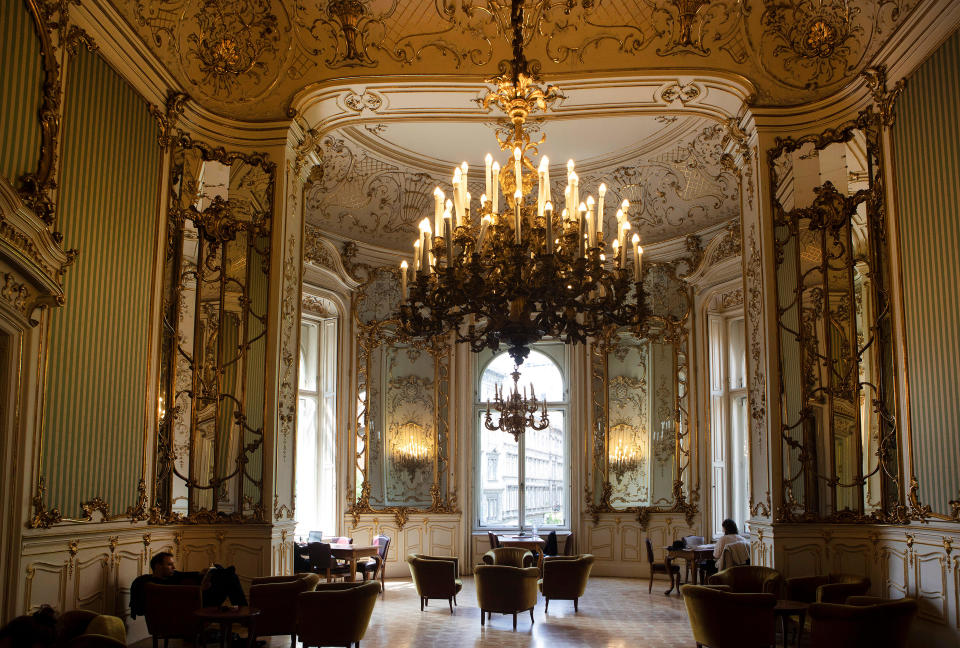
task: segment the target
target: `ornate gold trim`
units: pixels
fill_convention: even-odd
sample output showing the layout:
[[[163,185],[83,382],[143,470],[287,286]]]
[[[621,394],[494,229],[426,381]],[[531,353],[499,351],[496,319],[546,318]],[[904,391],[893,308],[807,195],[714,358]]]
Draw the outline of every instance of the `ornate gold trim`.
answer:
[[[881,124],[886,127],[893,126],[895,119],[895,102],[907,84],[905,79],[898,80],[892,89],[888,90],[887,85],[887,67],[884,63],[875,67],[869,67],[863,70],[861,74],[866,80],[867,86],[870,90],[880,118]]]
[[[185,103],[191,98],[186,93],[169,90],[167,96],[163,110],[153,105],[149,106],[150,113],[157,122],[159,128],[158,143],[161,149],[165,151],[174,140],[176,133],[176,123],[185,111]]]
[[[105,522],[110,520],[110,506],[100,497],[98,496],[89,501],[81,503],[82,515],[82,519],[86,521],[92,521],[94,512],[100,512],[102,516],[102,521]]]
[[[31,520],[27,523],[28,528],[50,528],[55,524],[62,521],[62,517],[59,508],[55,507],[48,511],[44,502],[44,497],[46,489],[44,478],[41,476],[38,480],[36,493],[32,500],[34,510],[34,514]]]
[[[97,52],[99,47],[85,30],[75,25],[71,25],[63,41],[63,47],[67,54],[71,56],[76,56],[81,45],[85,46],[89,52]]]

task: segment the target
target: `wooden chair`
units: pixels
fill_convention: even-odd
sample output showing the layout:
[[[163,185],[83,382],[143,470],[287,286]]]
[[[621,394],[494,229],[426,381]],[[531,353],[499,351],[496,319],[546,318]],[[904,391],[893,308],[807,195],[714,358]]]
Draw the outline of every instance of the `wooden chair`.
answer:
[[[385,565],[391,540],[389,536],[379,535],[374,538],[373,544],[378,548],[378,555],[363,562],[357,564],[357,571],[362,574],[364,582],[371,576],[375,581],[379,577],[381,584],[381,595],[385,590]]]
[[[575,535],[572,530],[566,538],[564,545],[563,555],[567,556],[571,556],[575,555],[576,545],[575,539]]]
[[[657,573],[667,574],[670,580],[671,585],[670,590],[673,590],[674,579],[679,580],[679,566],[671,564],[669,573],[665,562],[661,561],[655,561],[652,544],[649,538],[645,540],[650,571],[650,576],[649,580],[648,593],[652,592],[652,587],[654,580],[654,575]]]
[[[492,531],[488,531],[488,537],[490,545],[490,550],[495,549],[500,547],[500,543],[498,538],[496,534]]]
[[[543,551],[543,556],[555,556],[559,555],[559,549],[556,531],[550,531],[544,546]]]
[[[339,564],[332,555],[329,543],[319,542],[314,542],[308,544],[308,551],[311,571],[320,575],[324,575],[327,582],[336,577],[345,577],[350,571],[350,566]]]
[[[166,585],[149,583],[144,586],[146,609],[145,615],[148,631],[152,637],[154,648],[158,648],[158,640],[162,638],[166,648],[171,637],[198,643],[202,629],[202,625],[199,619],[194,615],[195,611],[203,607],[201,586],[191,585]]]

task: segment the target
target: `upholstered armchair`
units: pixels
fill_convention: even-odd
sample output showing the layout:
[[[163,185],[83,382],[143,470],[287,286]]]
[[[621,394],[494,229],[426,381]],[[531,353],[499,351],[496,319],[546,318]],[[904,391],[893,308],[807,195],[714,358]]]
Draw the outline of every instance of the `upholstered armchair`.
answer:
[[[831,573],[824,576],[795,577],[786,579],[786,598],[797,601],[813,603],[845,603],[848,597],[866,595],[870,588],[871,584],[870,578],[854,574]]]
[[[251,585],[249,598],[250,606],[262,610],[255,620],[254,631],[255,636],[290,635],[292,648],[296,646],[297,606],[297,598],[300,593],[314,591],[320,580],[319,575],[314,573],[303,573],[292,576],[281,576],[254,578]]]
[[[485,625],[485,618],[491,616],[493,612],[513,615],[513,629],[517,629],[517,613],[529,610],[532,623],[534,621],[533,610],[537,601],[537,588],[539,569],[535,567],[523,568],[500,564],[480,564],[473,569],[478,603],[481,611],[481,625]]]
[[[485,553],[482,557],[483,563],[487,565],[503,565],[524,568],[532,566],[536,564],[536,559],[533,553],[528,550],[517,547],[499,547]]]
[[[775,595],[768,593],[733,593],[725,586],[682,585],[681,589],[697,648],[769,648],[775,646],[775,624],[774,609],[777,600]]]
[[[63,613],[57,620],[56,634],[57,638],[57,646],[68,648],[122,648],[126,646],[126,634],[124,622],[118,617],[85,610],[74,610]]]
[[[917,602],[911,599],[888,601],[872,597],[854,597],[847,598],[848,604],[812,603],[807,611],[811,622],[811,634],[810,645],[819,648],[874,648],[881,646],[888,648],[901,648],[906,646],[910,625],[917,610]]]
[[[412,578],[420,599],[422,612],[429,599],[447,599],[452,613],[457,594],[462,590],[462,582],[459,576],[458,559],[454,557],[440,557],[416,554],[410,554],[407,559]]]
[[[198,640],[201,630],[201,624],[194,611],[203,607],[201,586],[192,585],[168,585],[148,583],[144,586],[146,609],[145,615],[148,631],[152,636],[154,648],[158,647],[158,639],[178,638],[194,642]]]
[[[380,582],[374,581],[337,583],[319,583],[315,591],[304,592],[297,595],[296,610],[297,620],[296,631],[304,648],[315,646],[354,646],[358,648],[367,628],[380,592]]]
[[[783,581],[782,576],[777,570],[762,566],[752,566],[747,565],[728,568],[709,577],[709,585],[728,585],[733,593],[770,593],[779,597]]]
[[[578,600],[584,593],[594,561],[594,556],[590,554],[585,554],[580,556],[549,556],[544,558],[542,569],[542,577],[538,582],[538,587],[545,600],[545,613],[551,599],[573,600],[575,611],[578,611]]]

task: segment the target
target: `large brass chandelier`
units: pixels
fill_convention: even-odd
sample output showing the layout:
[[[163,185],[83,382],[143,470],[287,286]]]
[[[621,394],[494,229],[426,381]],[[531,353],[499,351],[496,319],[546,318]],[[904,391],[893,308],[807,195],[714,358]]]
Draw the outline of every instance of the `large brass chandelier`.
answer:
[[[548,157],[542,156],[536,168],[531,160],[546,137],[534,142],[523,126],[530,113],[547,110],[561,95],[555,86],[540,87],[523,54],[523,0],[512,0],[513,56],[511,72],[488,80],[496,86],[481,100],[485,110],[494,104],[509,116],[513,129],[508,136],[496,135],[500,148],[511,155],[502,166],[486,155],[485,191],[476,210],[467,187],[467,162],[454,170],[452,200],[437,187],[433,223],[426,217],[420,224],[420,236],[414,244],[413,276],[408,283],[408,263],[401,263],[401,294],[400,319],[403,330],[414,337],[429,337],[455,331],[459,342],[468,342],[474,352],[486,348],[495,350],[505,343],[517,366],[523,363],[531,344],[547,336],[569,343],[582,343],[612,326],[637,325],[647,314],[641,271],[641,251],[638,234],[631,235],[626,199],[617,211],[618,231],[608,247],[603,236],[606,185],[599,185],[596,200],[591,195],[581,201],[579,182],[572,159],[567,164],[567,183],[562,210],[553,208]],[[536,200],[528,199],[536,182],[538,193]],[[631,269],[629,249],[633,248]]]

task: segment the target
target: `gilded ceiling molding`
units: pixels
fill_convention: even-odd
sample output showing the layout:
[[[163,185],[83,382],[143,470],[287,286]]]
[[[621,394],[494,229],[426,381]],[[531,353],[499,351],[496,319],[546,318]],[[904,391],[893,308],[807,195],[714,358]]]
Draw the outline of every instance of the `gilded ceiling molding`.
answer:
[[[75,25],[71,25],[64,39],[63,44],[66,53],[71,56],[76,56],[81,45],[85,47],[90,52],[97,52],[99,47],[88,33],[81,28]]]
[[[169,90],[167,96],[163,110],[151,104],[149,108],[151,114],[155,119],[159,128],[158,143],[164,152],[175,139],[177,122],[184,112],[186,103],[190,98],[186,93]]]
[[[361,283],[348,269],[340,253],[332,242],[325,237],[322,228],[306,222],[305,227],[303,262],[328,270],[350,289],[357,288]]]

